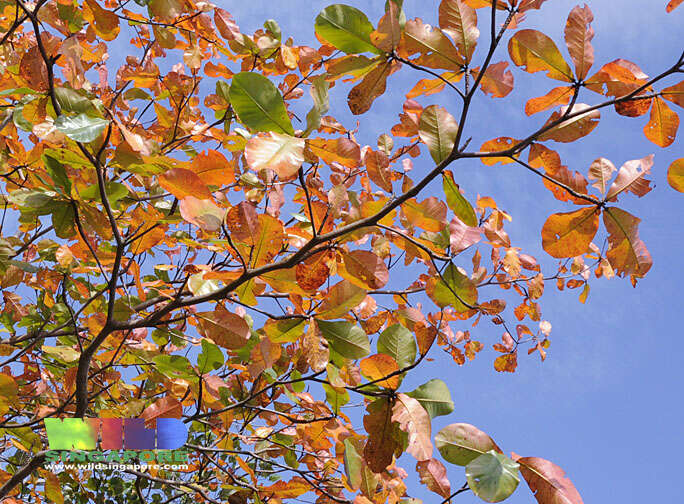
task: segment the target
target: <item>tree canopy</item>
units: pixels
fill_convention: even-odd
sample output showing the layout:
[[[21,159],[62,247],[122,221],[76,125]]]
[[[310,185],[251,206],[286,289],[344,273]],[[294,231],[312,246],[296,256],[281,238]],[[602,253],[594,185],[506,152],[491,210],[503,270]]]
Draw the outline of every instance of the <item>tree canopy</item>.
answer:
[[[418,491],[405,484],[409,470],[444,504],[469,491],[486,502],[500,502],[526,484],[539,504],[581,504],[582,497],[556,461],[513,453],[516,439],[503,440],[459,420],[446,378],[472,359],[492,359],[493,372],[514,372],[527,355],[544,361],[552,343],[552,324],[541,316],[545,289],[566,290],[585,303],[593,281],[623,278],[636,287],[653,263],[639,230],[641,219],[624,209],[626,201],[646,197],[652,188],[653,153],[621,163],[597,152],[590,166],[565,165],[554,144],[582,143],[608,114],[622,118],[626,129],[639,123],[646,138],[660,149],[674,146],[684,99],[684,53],[654,77],[618,54],[612,61],[595,61],[591,7],[582,4],[555,18],[564,35],[562,41],[525,26],[526,19],[549,7],[545,0],[440,0],[437,14],[398,0],[388,0],[378,21],[349,5],[331,4],[301,28],[315,31],[317,47],[301,45],[270,18],[253,34],[244,33],[229,12],[210,3],[191,0],[0,0],[0,289],[2,293],[0,363],[1,498],[8,504],[36,502],[273,503],[296,501],[414,504]],[[189,467],[183,470],[67,468],[56,473],[47,466],[46,418],[141,419],[151,428],[162,418],[179,418],[188,430]],[[458,166],[468,162],[510,170],[529,180],[530,196],[550,190],[556,205],[536,208],[545,218],[536,249],[520,247],[505,229],[513,217],[491,196],[474,192]],[[521,114],[540,118],[528,134],[473,141],[469,130],[478,117],[473,103],[484,96],[496,107],[514,91],[516,76],[528,73],[549,85],[546,95],[530,96]],[[404,386],[405,377],[424,367],[438,353],[454,366],[416,388]],[[391,91],[406,95],[393,117],[368,119],[376,101]],[[660,169],[672,189],[684,193],[684,157]],[[334,106],[341,95],[357,121],[343,125]],[[392,89],[398,72],[414,78],[411,89]],[[477,336],[484,325],[498,328],[496,342]],[[437,432],[431,420],[446,415],[454,421]],[[673,12],[683,0],[673,0],[661,7]],[[372,145],[362,145],[361,135],[377,137]]]

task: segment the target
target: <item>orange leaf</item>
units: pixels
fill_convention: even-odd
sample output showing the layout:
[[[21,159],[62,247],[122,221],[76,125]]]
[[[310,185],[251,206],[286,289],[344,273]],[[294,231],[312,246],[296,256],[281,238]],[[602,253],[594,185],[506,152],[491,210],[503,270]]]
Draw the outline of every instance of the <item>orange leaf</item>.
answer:
[[[513,352],[502,355],[496,358],[494,362],[494,367],[496,371],[501,372],[515,372],[517,365],[517,352]]]
[[[590,244],[598,230],[599,222],[599,215],[593,207],[583,209],[568,213],[553,214],[546,221],[541,231],[544,250],[552,256],[558,258],[566,258],[578,256],[587,252]]]
[[[666,12],[670,13],[671,12],[680,5],[684,2],[684,0],[670,0],[666,7]]]
[[[651,110],[650,120],[644,128],[644,134],[650,141],[659,146],[664,148],[670,146],[675,140],[679,124],[679,115],[669,108],[665,102],[660,97],[656,97],[653,103]]]
[[[324,300],[320,307],[317,317],[323,320],[333,320],[341,317],[360,304],[366,298],[366,291],[346,280],[343,280],[329,289],[325,295]]]
[[[506,97],[514,88],[514,77],[511,71],[507,69],[509,63],[504,61],[489,65],[485,73],[480,82],[481,89],[485,94],[489,94],[493,97]],[[479,73],[479,67],[471,70],[471,73],[476,80]]]
[[[247,342],[250,336],[250,329],[247,323],[243,318],[236,314],[228,311],[221,305],[217,305],[216,309],[212,312],[199,312],[195,314],[199,327],[204,335],[212,340],[218,345],[227,349],[238,349],[243,347]]]
[[[400,16],[399,9],[396,3],[389,1],[388,7],[384,16],[380,19],[377,30],[373,31],[370,36],[372,44],[386,53],[391,53],[398,45],[400,40],[402,28],[400,24]]]
[[[297,284],[304,290],[309,292],[314,291],[326,282],[330,275],[330,270],[327,263],[330,259],[330,255],[328,251],[317,253],[296,265],[295,270]]]
[[[418,53],[422,55],[414,60],[415,63],[427,67],[458,71],[465,60],[463,56],[442,31],[424,23],[421,19],[417,18],[406,22],[404,36],[399,48],[400,54],[405,57],[411,56]]]
[[[343,253],[342,256],[344,267],[344,271],[339,271],[339,273],[353,283],[363,288],[372,289],[378,289],[383,287],[389,280],[389,271],[383,260],[374,253],[369,251],[361,250],[355,250],[348,253]]]
[[[221,225],[225,211],[219,207],[211,199],[199,199],[192,196],[187,196],[180,200],[180,211],[182,218],[206,231],[217,231]]]
[[[589,7],[585,4],[583,7],[577,6],[573,8],[568,17],[565,29],[565,40],[570,54],[575,66],[577,79],[581,80],[585,78],[594,61],[594,50],[591,41],[594,36],[594,31],[590,24],[594,19],[593,14]]]
[[[506,137],[500,137],[488,141],[483,144],[480,149],[481,152],[493,153],[508,150],[520,142],[514,138]],[[499,162],[503,164],[509,164],[515,162],[515,161],[508,157],[482,157],[481,160],[485,165],[492,166]]]
[[[549,78],[568,82],[572,82],[573,78],[572,71],[551,38],[536,30],[525,29],[517,32],[509,41],[509,53],[514,63],[530,73],[546,71]]]
[[[475,10],[462,0],[443,0],[439,7],[439,24],[443,31],[453,38],[460,53],[466,62],[470,62],[477,43],[480,32],[477,26],[477,14]]]
[[[649,173],[653,163],[654,155],[650,155],[640,160],[632,160],[627,162],[621,167],[615,180],[609,190],[606,199],[610,201],[615,201],[617,196],[624,191],[631,192],[640,198],[652,190],[649,186],[651,181],[644,178]]]
[[[447,208],[444,202],[435,197],[428,197],[419,204],[414,197],[401,205],[402,211],[410,223],[427,231],[440,232],[446,226],[446,216]]]
[[[609,248],[606,255],[615,272],[620,276],[630,275],[634,284],[637,278],[643,277],[650,269],[652,265],[652,259],[644,243],[639,237],[638,230],[640,219],[618,208],[608,207],[604,209],[603,220],[609,234],[608,238]]]
[[[191,196],[202,200],[207,199],[212,199],[212,195],[206,185],[198,175],[192,171],[181,168],[173,168],[158,177],[159,185],[179,199],[183,199],[187,196]]]
[[[368,434],[368,440],[364,448],[364,458],[370,470],[377,474],[382,473],[392,462],[394,453],[399,449],[398,443],[393,435],[394,426],[392,420],[392,405],[389,399],[382,397],[368,404],[366,408],[367,414],[363,419],[363,424],[365,429]]]
[[[445,80],[454,83],[458,82],[463,78],[464,72],[445,72],[441,75],[442,79],[423,79],[417,82],[411,90],[406,95],[407,98],[414,98],[418,96],[427,96],[441,92],[446,85]]]
[[[590,106],[582,103],[576,103],[573,108],[571,114],[578,114],[560,123],[538,136],[539,141],[552,140],[564,143],[572,142],[589,134],[598,125],[600,117],[600,110],[593,110],[583,113],[579,113],[586,109],[590,108]],[[547,125],[555,122],[561,119],[566,112],[568,106],[564,106],[558,111],[554,112],[547,122]]]
[[[147,423],[160,417],[167,418],[181,418],[182,414],[182,404],[175,397],[168,395],[157,400],[143,411],[140,417],[144,419]]]
[[[224,155],[214,150],[210,149],[199,154],[191,161],[190,169],[198,175],[206,184],[220,187],[231,184],[235,182],[235,165],[226,159]]]
[[[118,17],[114,12],[104,9],[94,0],[86,0],[86,4],[92,15],[92,23],[96,34],[104,40],[109,41],[116,39],[120,30]]]
[[[680,106],[680,107],[684,107],[684,80],[682,82],[664,89],[661,92],[662,97],[667,100]]]
[[[672,163],[669,168],[667,176],[668,182],[671,186],[671,187],[680,192],[684,192],[684,158],[680,158]]]
[[[350,90],[348,97],[348,106],[353,115],[358,115],[363,114],[369,110],[374,100],[380,96],[385,92],[387,77],[399,68],[394,62],[388,62],[378,66],[372,70],[364,77],[360,83]]]
[[[399,387],[400,379],[398,373],[390,378],[382,379],[391,374],[400,371],[397,362],[390,356],[386,354],[375,354],[360,361],[360,371],[369,381],[373,382],[377,385],[386,388],[394,390]]]
[[[364,160],[369,178],[377,185],[387,192],[392,192],[392,188],[391,171],[389,167],[389,160],[385,152],[369,150],[365,155]]]
[[[420,482],[426,485],[428,489],[445,498],[449,497],[451,493],[451,488],[445,466],[438,460],[433,458],[425,461],[419,461],[416,466],[416,470],[418,473],[420,478]]]
[[[526,114],[529,116],[556,106],[568,104],[573,94],[573,87],[558,87],[549,91],[546,95],[530,99],[526,104],[525,109]]]
[[[352,169],[358,167],[361,163],[360,149],[357,143],[351,140],[345,138],[333,139],[335,140],[321,139],[310,139],[306,141],[307,147],[317,156],[329,165],[333,163],[338,163],[345,167]]]

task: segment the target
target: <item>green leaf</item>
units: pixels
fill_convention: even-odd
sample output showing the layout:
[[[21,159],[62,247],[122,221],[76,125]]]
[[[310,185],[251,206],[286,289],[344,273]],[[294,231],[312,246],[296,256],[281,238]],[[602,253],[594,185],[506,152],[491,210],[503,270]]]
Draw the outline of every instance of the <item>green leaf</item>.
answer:
[[[312,97],[314,104],[306,117],[307,121],[307,128],[302,136],[306,137],[313,131],[319,128],[322,116],[328,112],[329,108],[329,95],[328,91],[329,87],[329,83],[324,76],[317,76],[310,79],[312,84],[310,89],[310,93]]]
[[[76,216],[72,204],[62,201],[52,208],[52,223],[55,230],[55,234],[60,238],[67,239],[73,237],[76,231],[75,224]]]
[[[380,54],[383,53],[371,43],[370,35],[373,30],[373,26],[363,12],[353,7],[341,4],[334,4],[323,9],[317,17],[315,23],[315,31],[318,36],[341,51],[350,54],[368,52]]]
[[[502,501],[509,497],[515,490],[519,482],[519,464],[502,454],[494,451],[489,451],[470,462],[466,468],[466,476],[468,484],[473,493],[486,502],[494,503]]]
[[[445,382],[439,379],[432,379],[406,395],[417,400],[429,414],[431,418],[438,416],[450,414],[454,409],[454,404],[452,400],[450,392]]]
[[[426,291],[429,297],[440,307],[453,306],[456,311],[460,312],[464,312],[470,309],[465,303],[471,306],[477,305],[478,295],[476,287],[469,277],[464,274],[452,263],[446,268],[441,277],[435,277],[430,279]]]
[[[219,347],[215,344],[206,339],[201,340],[202,351],[198,357],[198,366],[200,374],[205,374],[207,371],[219,369],[224,363],[224,357]]]
[[[343,456],[345,473],[350,486],[354,489],[358,489],[361,487],[362,479],[362,472],[364,465],[363,460],[361,456],[350,438],[346,438],[343,443],[345,448]]]
[[[322,384],[325,391],[327,404],[331,407],[332,411],[336,414],[340,414],[340,408],[349,402],[350,398],[349,393],[344,389],[338,389],[326,384]]]
[[[196,375],[188,359],[182,356],[176,355],[158,355],[153,358],[155,365],[155,370],[163,375],[168,377],[190,379],[196,380]]]
[[[91,117],[83,113],[73,117],[61,115],[55,120],[55,125],[57,129],[71,139],[78,142],[88,143],[97,139],[107,126],[109,121],[101,118]]]
[[[358,325],[344,321],[336,321],[332,322],[319,320],[315,320],[322,334],[328,342],[332,349],[344,357],[351,359],[358,359],[364,357],[370,353],[370,344],[368,336]]]
[[[439,164],[449,157],[453,149],[458,130],[458,124],[455,118],[444,109],[435,105],[431,105],[422,112],[419,123],[419,134],[421,141],[427,145],[430,153],[434,161]]]
[[[476,427],[472,425],[464,423],[455,423],[448,426],[439,431],[435,438],[435,444],[443,458],[449,462],[458,465],[465,466],[481,455],[491,450],[500,451],[495,442],[485,433]]]
[[[270,320],[265,324],[263,329],[270,340],[274,343],[285,343],[294,341],[304,334],[304,330],[306,326],[306,321],[301,318],[290,318],[292,319],[274,320]]]
[[[73,89],[62,87],[55,87],[55,96],[63,112],[69,112],[79,114],[83,113],[84,114],[97,115],[98,111],[94,105],[89,99]]]
[[[445,171],[443,175],[443,187],[446,197],[448,206],[461,221],[468,226],[474,227],[478,226],[478,222],[474,209],[468,200],[462,196],[459,190],[459,186],[455,182],[451,171]]]
[[[70,347],[66,346],[60,346],[56,347],[48,346],[43,346],[42,351],[46,354],[52,357],[56,360],[63,363],[67,364],[78,360],[81,354],[76,350]]]
[[[48,173],[53,180],[56,186],[62,188],[64,191],[65,195],[69,195],[71,191],[71,182],[66,172],[64,165],[54,158],[44,154],[42,158]]]
[[[286,110],[282,96],[273,83],[267,78],[259,74],[251,72],[241,72],[233,77],[229,92],[230,101],[241,123],[255,131],[272,131],[294,135],[294,130]]]
[[[389,355],[394,358],[400,369],[407,367],[415,362],[417,351],[417,346],[413,334],[403,326],[399,324],[393,324],[384,330],[379,337],[377,344],[378,352]]]

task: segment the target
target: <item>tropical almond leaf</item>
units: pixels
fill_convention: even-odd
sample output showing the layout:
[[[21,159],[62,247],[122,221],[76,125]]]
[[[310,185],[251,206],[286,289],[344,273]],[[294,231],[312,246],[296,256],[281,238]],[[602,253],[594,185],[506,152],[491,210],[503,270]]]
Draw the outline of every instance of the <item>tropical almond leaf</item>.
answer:
[[[370,469],[377,474],[382,473],[392,462],[394,454],[398,447],[394,435],[394,426],[392,420],[392,404],[388,398],[382,397],[370,403],[366,407],[367,415],[364,416],[363,423],[365,429],[368,434],[368,440],[364,448],[364,458]]]
[[[447,201],[447,205],[462,222],[468,226],[474,227],[478,225],[478,221],[473,208],[469,201],[461,194],[459,186],[454,180],[453,174],[450,170],[446,170],[443,174],[443,188]]]
[[[399,367],[397,363],[391,356],[384,354],[375,354],[362,360],[359,365],[361,374],[374,384],[388,389],[395,390],[399,387],[400,379],[399,374],[393,374],[399,372]]]
[[[480,86],[483,92],[490,95],[494,98],[502,98],[507,96],[514,88],[514,77],[512,72],[507,69],[508,62],[503,61],[494,64],[490,64],[482,77],[480,81]],[[470,71],[474,79],[477,79],[479,74],[479,67]]]
[[[545,251],[555,258],[568,258],[578,256],[588,251],[592,240],[598,231],[599,221],[599,214],[594,207],[590,207],[568,213],[553,214],[546,221],[542,229],[542,245]]]
[[[417,346],[413,334],[403,326],[399,324],[393,324],[388,327],[380,334],[377,344],[378,352],[391,356],[397,363],[401,370],[415,363],[417,352]]]
[[[317,317],[324,320],[329,320],[339,318],[346,314],[361,303],[366,298],[366,290],[361,288],[346,280],[342,281],[332,286],[324,296],[324,300],[319,309]]]
[[[538,136],[539,141],[553,140],[558,142],[567,143],[573,142],[589,134],[599,124],[600,116],[599,110],[589,110],[581,114],[582,111],[591,108],[586,104],[578,103],[573,106],[571,114],[571,118],[561,122]],[[558,111],[554,112],[545,125],[549,125],[556,122],[564,117],[569,106],[564,106]]]
[[[553,40],[539,31],[528,29],[518,31],[510,40],[508,47],[510,56],[515,64],[530,73],[546,71],[549,78],[569,82],[573,82],[573,73],[561,54]]]
[[[527,101],[525,108],[525,112],[529,116],[556,106],[568,104],[573,94],[573,88],[568,86],[563,87],[558,87],[551,90],[544,96],[533,98]]]
[[[383,260],[374,253],[370,251],[360,250],[355,250],[348,253],[343,253],[342,258],[344,266],[344,272],[340,271],[339,273],[353,283],[363,288],[372,290],[384,287],[389,280],[389,271]]]
[[[212,194],[206,185],[198,175],[193,171],[181,168],[172,168],[158,177],[158,181],[160,186],[180,200],[188,196],[191,196],[200,200],[212,200]]]
[[[442,463],[436,459],[432,458],[428,460],[417,462],[416,469],[420,478],[420,482],[426,485],[428,489],[445,498],[449,497],[451,493],[451,486],[448,478],[446,469]]]
[[[370,344],[368,336],[358,325],[345,321],[331,321],[316,320],[317,325],[323,336],[328,342],[331,348],[343,357],[351,359],[358,359],[367,356],[370,352]]]
[[[594,61],[594,50],[591,41],[594,36],[594,31],[590,24],[594,18],[591,9],[585,4],[583,7],[577,6],[573,8],[568,17],[565,29],[565,40],[570,54],[575,66],[577,78],[582,81],[587,75]]]
[[[650,186],[651,181],[643,177],[649,174],[654,162],[654,155],[650,155],[642,159],[627,161],[619,170],[617,176],[606,195],[606,199],[610,201],[616,201],[618,195],[624,191],[631,192],[640,198],[652,190]]]
[[[206,337],[208,337],[221,347],[233,350],[241,348],[246,344],[250,336],[250,329],[246,321],[238,315],[227,310],[221,305],[217,305],[216,309],[212,312],[199,312],[195,314],[200,328]]]
[[[680,5],[684,2],[684,0],[670,0],[667,5],[666,8],[666,12],[670,13],[671,12]]]
[[[608,238],[609,248],[606,255],[615,272],[620,276],[630,275],[633,283],[639,278],[643,277],[650,269],[652,265],[652,258],[644,243],[639,237],[638,230],[640,219],[619,208],[605,207],[603,215],[603,221],[609,234]]]
[[[392,420],[398,423],[400,429],[408,434],[408,445],[406,451],[419,461],[424,461],[432,458],[433,448],[431,440],[431,423],[429,415],[417,400],[405,394],[401,393],[397,395],[396,400],[392,409]]]
[[[454,404],[449,389],[445,382],[439,379],[432,379],[409,393],[407,395],[417,400],[428,413],[431,418],[438,416],[450,414],[454,409]]]
[[[427,295],[440,307],[453,306],[457,312],[464,312],[470,309],[477,304],[478,295],[476,285],[451,262],[440,276],[431,277],[428,281],[426,288]]]
[[[400,20],[401,9],[393,0],[386,3],[386,13],[381,19],[376,30],[371,33],[370,38],[375,47],[386,53],[391,53],[399,44],[401,36],[402,28]]]
[[[443,31],[451,36],[464,59],[468,62],[471,60],[480,34],[477,24],[477,14],[475,10],[462,0],[442,0],[439,7],[439,24]]]
[[[589,180],[596,181],[591,185],[599,190],[603,194],[605,194],[609,181],[612,177],[612,175],[617,169],[611,161],[605,158],[599,158],[591,163],[588,173]]]
[[[435,105],[431,105],[422,112],[419,123],[419,135],[422,142],[426,144],[433,159],[436,163],[441,163],[448,158],[454,148],[454,144],[458,129],[458,124],[455,118],[444,109]]]
[[[519,464],[502,454],[494,451],[490,451],[475,459],[466,466],[466,478],[469,486],[473,493],[486,502],[493,503],[503,501],[513,493],[519,484]]]
[[[679,125],[680,120],[678,114],[671,109],[662,98],[656,97],[653,101],[651,109],[650,120],[644,127],[644,134],[650,141],[659,146],[664,148],[670,146],[675,140]]]
[[[293,135],[294,131],[281,94],[272,82],[267,78],[260,74],[252,72],[242,72],[233,76],[229,92],[230,102],[238,116],[240,122],[254,131],[271,131]]]
[[[295,178],[304,160],[304,153],[305,143],[304,139],[298,138],[292,136],[271,131],[266,133],[260,133],[249,139],[245,147],[244,153],[247,163],[251,169],[258,172],[263,169],[272,169],[283,182]]]
[[[327,7],[320,12],[315,21],[315,29],[316,35],[338,49],[349,54],[368,52],[381,54],[381,51],[372,44],[371,37],[374,28],[365,14],[360,10],[350,6],[341,4],[335,4]]]
[[[435,443],[440,453],[445,460],[451,463],[462,466],[466,466],[472,461],[481,455],[492,450],[499,452],[501,451],[494,441],[485,433],[476,427],[466,423],[455,423],[449,425],[438,432],[435,438]]]
[[[392,192],[392,175],[387,154],[385,152],[379,151],[368,150],[364,157],[364,162],[366,166],[368,177],[377,185],[387,192]]]
[[[571,481],[566,477],[565,473],[560,467],[549,461],[541,458],[533,457],[520,457],[513,453],[513,458],[520,466],[520,471],[527,483],[539,504],[583,504],[582,498]]]
[[[330,165],[333,163],[338,163],[347,168],[353,169],[358,167],[361,163],[361,156],[359,144],[347,138],[329,139],[323,139],[317,138],[315,139],[310,139],[306,141],[307,147],[317,156]]]
[[[415,63],[427,67],[458,71],[465,62],[464,57],[441,30],[432,27],[416,17],[416,19],[407,21],[403,40],[399,48],[399,53],[406,57],[419,53],[420,57],[414,60]]]
[[[680,106],[680,107],[684,107],[684,81],[682,81],[661,91],[661,96],[665,99]]]
[[[446,205],[436,197],[429,197],[419,203],[413,198],[405,202],[401,207],[404,214],[410,223],[427,231],[434,232],[441,232],[446,225]]]
[[[221,226],[226,211],[218,207],[211,199],[199,199],[192,196],[187,196],[180,200],[180,212],[183,219],[199,227],[205,231],[217,231]]]
[[[483,230],[481,227],[471,227],[462,222],[458,217],[454,217],[449,225],[449,232],[450,246],[452,253],[457,254],[480,241]]]
[[[96,140],[109,124],[108,120],[101,118],[88,116],[84,112],[75,116],[70,116],[60,115],[55,119],[54,124],[58,130],[69,138],[77,142],[88,143]]]
[[[500,137],[485,142],[481,147],[479,151],[486,153],[495,153],[503,151],[507,151],[519,143],[519,141],[510,137]],[[507,156],[486,156],[481,158],[482,163],[489,166],[493,166],[497,163],[506,164],[514,163],[514,160]]]
[[[386,89],[386,84],[388,76],[398,69],[398,65],[393,62],[388,61],[373,68],[369,73],[365,75],[360,83],[350,90],[347,101],[350,111],[355,115],[359,115],[368,111],[371,107],[374,100],[383,94]]]
[[[684,158],[680,158],[672,163],[668,169],[667,180],[671,187],[680,192],[684,192]]]

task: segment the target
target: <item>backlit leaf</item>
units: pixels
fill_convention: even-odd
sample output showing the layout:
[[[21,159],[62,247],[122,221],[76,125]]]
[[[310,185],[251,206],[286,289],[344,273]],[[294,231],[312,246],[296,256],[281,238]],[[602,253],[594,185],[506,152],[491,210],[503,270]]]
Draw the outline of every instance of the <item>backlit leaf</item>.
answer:
[[[508,50],[514,63],[530,73],[545,71],[550,78],[567,82],[573,82],[573,73],[552,39],[539,31],[528,29],[518,31],[510,40]]]
[[[644,128],[644,134],[653,143],[661,147],[669,147],[675,140],[679,125],[679,117],[660,97],[656,97],[653,102],[649,121]]]
[[[344,264],[344,273],[341,272],[342,276],[360,287],[372,290],[382,288],[389,281],[389,272],[383,260],[378,257],[375,253],[363,250],[355,250],[348,253],[343,253],[342,256]]]
[[[336,319],[341,317],[360,304],[366,298],[366,291],[346,280],[343,280],[331,287],[325,295],[324,300],[319,309],[317,317],[326,320]]]
[[[631,192],[640,198],[651,191],[650,183],[651,181],[644,178],[646,175],[650,174],[650,170],[653,165],[654,155],[650,155],[640,160],[632,160],[625,163],[620,169],[606,196],[606,200],[615,201],[618,195],[624,191]]]
[[[251,72],[241,72],[233,77],[230,88],[230,101],[241,123],[255,131],[283,133],[293,135],[294,131],[287,113],[282,96],[273,83],[267,78],[257,73]]]
[[[419,461],[424,461],[432,458],[433,451],[433,447],[431,439],[431,423],[429,415],[417,400],[405,394],[401,393],[397,395],[396,401],[392,409],[392,420],[398,423],[400,429],[408,434],[408,445],[406,451]]]
[[[442,274],[442,276],[431,277],[428,281],[426,288],[427,295],[440,307],[452,306],[458,312],[464,312],[470,309],[477,304],[478,295],[476,287],[470,279],[465,275],[453,264],[449,264]]]
[[[594,61],[594,50],[591,41],[594,36],[594,31],[590,24],[594,18],[590,8],[585,4],[583,7],[577,6],[573,8],[568,17],[565,29],[565,40],[570,54],[575,65],[576,74],[577,78],[581,80],[585,78]]]
[[[546,221],[542,229],[542,243],[544,250],[552,256],[558,258],[574,257],[588,252],[590,244],[598,230],[599,222],[599,213],[592,207],[583,209],[568,213],[553,214]]]
[[[680,192],[684,192],[684,158],[680,158],[672,163],[668,169],[667,180],[671,187]]]
[[[473,493],[486,502],[500,502],[509,497],[515,490],[519,482],[519,465],[503,454],[491,451],[480,456],[468,464],[466,468],[466,478],[469,486]]]
[[[315,321],[323,336],[328,342],[331,348],[344,357],[351,359],[358,359],[367,356],[370,352],[370,344],[368,336],[358,325],[344,321],[335,321],[331,322],[320,320]]]
[[[443,187],[447,201],[449,207],[460,220],[468,226],[477,226],[478,221],[473,208],[469,201],[461,194],[458,184],[455,183],[453,174],[450,170],[446,170],[443,174]]]
[[[192,171],[181,168],[172,168],[158,177],[159,185],[179,199],[191,196],[200,200],[208,200],[212,199],[212,195],[206,185],[198,175]]]
[[[454,409],[454,404],[448,387],[445,382],[439,379],[432,379],[409,393],[407,395],[417,400],[428,413],[431,418],[438,416],[450,414]]]
[[[440,163],[447,159],[454,149],[454,144],[458,129],[458,123],[452,115],[444,109],[435,105],[431,105],[424,110],[420,116],[419,129],[419,135],[422,142],[426,144],[433,159],[436,163]]]
[[[435,437],[435,443],[440,453],[445,460],[451,463],[462,466],[466,466],[472,461],[481,455],[492,450],[499,452],[501,451],[494,441],[485,433],[472,425],[464,423],[451,424],[439,431]]]
[[[304,154],[305,140],[271,131],[267,133],[261,133],[250,138],[246,144],[244,153],[247,163],[252,170],[259,171],[263,169],[272,169],[283,182],[295,178],[299,169],[304,161]]]
[[[418,18],[406,22],[404,38],[399,50],[408,57],[417,53],[422,55],[414,61],[415,63],[432,68],[451,70],[460,70],[461,65],[465,63],[464,57],[441,30],[432,27]]]
[[[320,12],[315,21],[315,31],[319,37],[343,52],[350,54],[368,52],[378,53],[382,52],[372,44],[370,36],[373,31],[373,27],[364,13],[353,7],[340,4],[335,4],[327,7]]]
[[[92,117],[82,113],[75,116],[68,116],[62,115],[58,116],[54,123],[57,129],[71,139],[77,142],[89,143],[97,139],[109,124],[108,120],[96,117]]]
[[[652,259],[644,243],[639,237],[638,230],[640,219],[619,208],[606,207],[603,214],[603,220],[608,232],[609,249],[606,255],[615,272],[620,276],[630,275],[633,283],[637,278],[645,276],[652,266]]]
[[[597,158],[590,166],[588,174],[588,179],[596,181],[591,185],[598,189],[603,194],[605,194],[609,182],[612,177],[612,175],[617,169],[611,161],[605,158]]]
[[[551,90],[546,95],[528,100],[525,107],[525,113],[529,116],[556,106],[568,104],[573,94],[573,87],[558,87]]]
[[[238,315],[230,312],[220,305],[217,305],[216,309],[212,312],[200,312],[195,315],[197,319],[199,326],[205,336],[209,338],[221,347],[233,350],[243,347],[247,342],[250,336],[250,328],[244,319]]]
[[[420,477],[420,482],[426,485],[428,489],[445,498],[449,497],[451,493],[451,487],[447,475],[446,467],[438,460],[433,458],[425,461],[419,461],[417,464],[416,469]]]
[[[417,348],[414,336],[410,331],[400,324],[393,324],[385,329],[380,335],[377,342],[378,352],[391,356],[396,362],[401,370],[413,364],[416,358]]]
[[[439,24],[443,31],[453,38],[461,54],[466,61],[470,62],[480,33],[477,27],[477,14],[475,10],[462,0],[442,0],[439,7]]]
[[[541,141],[552,140],[564,143],[569,143],[577,140],[589,134],[599,124],[600,114],[599,110],[592,110],[582,113],[581,112],[589,108],[589,105],[578,103],[573,106],[572,111],[570,115],[577,114],[569,119],[563,121],[541,134],[538,138]],[[553,113],[546,124],[548,125],[557,121],[563,118],[567,110],[567,106],[563,106],[560,110]]]
[[[539,504],[583,504],[582,498],[571,481],[566,476],[562,469],[550,461],[536,457],[519,457],[514,454],[513,458],[520,466],[520,471],[527,483],[536,499]]]

